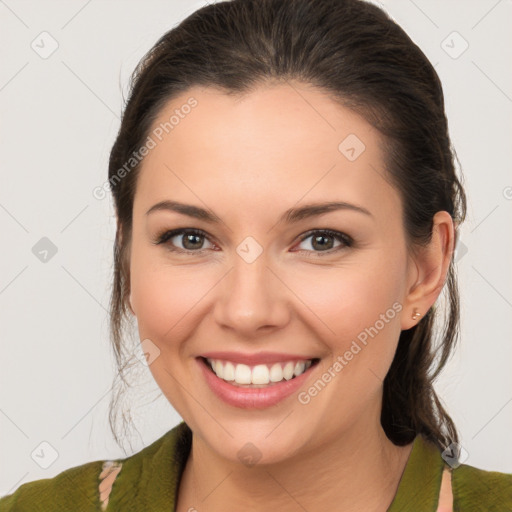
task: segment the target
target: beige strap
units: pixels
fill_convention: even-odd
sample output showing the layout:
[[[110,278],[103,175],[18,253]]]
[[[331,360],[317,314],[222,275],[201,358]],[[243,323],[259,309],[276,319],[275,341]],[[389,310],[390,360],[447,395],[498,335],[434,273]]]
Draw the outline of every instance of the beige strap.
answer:
[[[453,497],[451,480],[452,476],[451,468],[445,467],[442,476],[441,486],[438,507],[436,512],[453,512]]]
[[[114,482],[122,467],[121,463],[114,461],[105,461],[102,467],[102,471],[99,477],[101,481],[99,485],[100,498],[102,510],[105,511],[108,504],[109,498],[110,493]]]

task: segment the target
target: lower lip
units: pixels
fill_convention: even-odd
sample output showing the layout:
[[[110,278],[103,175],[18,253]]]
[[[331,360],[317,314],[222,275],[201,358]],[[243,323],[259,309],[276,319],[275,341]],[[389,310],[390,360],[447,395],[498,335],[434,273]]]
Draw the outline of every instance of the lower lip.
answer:
[[[284,380],[279,383],[262,388],[256,388],[238,387],[229,383],[218,377],[207,367],[207,363],[200,358],[196,358],[207,383],[212,391],[221,399],[228,404],[243,409],[261,409],[275,405],[297,391],[310,375],[312,369],[318,365],[311,365],[303,374],[288,381]]]

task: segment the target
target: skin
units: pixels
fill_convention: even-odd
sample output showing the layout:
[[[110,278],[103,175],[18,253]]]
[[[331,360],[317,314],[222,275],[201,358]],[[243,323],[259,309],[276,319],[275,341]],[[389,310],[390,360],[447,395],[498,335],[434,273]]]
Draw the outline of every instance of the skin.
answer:
[[[193,87],[167,104],[159,114],[155,127],[193,96],[199,104],[145,157],[138,179],[133,208],[133,230],[130,251],[130,307],[136,316],[141,340],[149,339],[160,351],[149,368],[165,396],[193,431],[192,449],[179,489],[177,512],[243,510],[298,510],[385,511],[393,499],[412,446],[396,447],[386,436],[380,422],[383,380],[393,360],[400,332],[420,321],[411,319],[415,307],[423,315],[436,300],[444,283],[453,251],[454,225],[447,211],[435,214],[431,245],[412,252],[406,243],[400,195],[384,172],[380,135],[363,119],[310,85],[274,83],[261,86],[241,97],[229,96],[213,88]],[[322,359],[300,391],[307,390],[350,346],[360,333],[374,324],[396,302],[403,307],[308,404],[299,404],[296,394],[268,409],[244,410],[225,404],[210,391],[194,358],[209,350],[288,352]],[[338,210],[292,224],[278,223],[279,217],[289,208],[325,201],[344,201],[367,208],[372,216],[348,210]],[[157,201],[174,200],[208,209],[223,220],[217,225],[165,210],[145,214]],[[301,241],[300,236],[313,229],[329,229],[347,234],[355,240],[351,248],[326,235],[330,254],[314,243],[314,236]],[[158,246],[152,243],[164,230],[196,227],[207,234],[193,246],[181,234]],[[349,134],[356,134],[367,148],[352,162],[337,147]],[[251,265],[238,255],[236,248],[249,235],[264,249]],[[239,460],[237,452],[249,441],[262,453],[258,464],[249,468]],[[189,254],[169,251],[173,244],[178,251],[189,249]]]

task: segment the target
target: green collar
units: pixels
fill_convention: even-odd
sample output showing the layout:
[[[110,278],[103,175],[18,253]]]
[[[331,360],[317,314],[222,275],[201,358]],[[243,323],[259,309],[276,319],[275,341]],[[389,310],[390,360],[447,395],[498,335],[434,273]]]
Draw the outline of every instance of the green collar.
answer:
[[[153,443],[136,454],[121,461],[124,466],[115,481],[110,496],[108,510],[153,510],[174,512],[181,477],[190,452],[192,441],[192,433],[186,422],[182,422]],[[444,463],[437,447],[418,434],[414,441],[412,450],[402,476],[394,499],[387,512],[405,512],[409,510],[430,510],[435,511],[438,500]]]
[[[421,435],[417,435],[414,441],[413,446],[393,501],[386,512],[405,512],[411,510],[435,511],[438,505],[442,474],[445,464],[437,447],[432,443],[428,441]]]

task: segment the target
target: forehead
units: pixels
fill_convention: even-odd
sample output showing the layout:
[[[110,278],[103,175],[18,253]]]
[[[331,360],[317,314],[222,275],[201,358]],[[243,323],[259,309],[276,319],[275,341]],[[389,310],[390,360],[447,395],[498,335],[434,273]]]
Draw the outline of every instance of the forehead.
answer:
[[[216,89],[205,87],[194,87],[169,101],[159,113],[149,133],[156,145],[144,159],[137,186],[136,200],[153,202],[178,197],[196,202],[201,197],[229,199],[231,205],[248,208],[251,204],[263,208],[277,202],[295,203],[303,198],[308,201],[345,199],[371,204],[378,200],[385,206],[396,207],[397,195],[385,176],[379,133],[360,116],[335,101],[323,92],[311,86],[290,82],[259,87],[244,95],[229,95]]]

